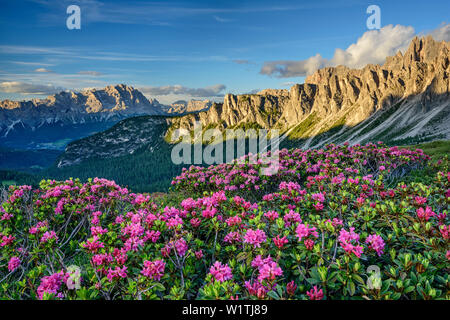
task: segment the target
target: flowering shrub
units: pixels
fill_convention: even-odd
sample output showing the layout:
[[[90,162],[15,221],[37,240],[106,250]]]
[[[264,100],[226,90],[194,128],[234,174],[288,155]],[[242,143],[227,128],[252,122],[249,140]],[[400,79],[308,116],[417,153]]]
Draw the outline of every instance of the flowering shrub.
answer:
[[[449,234],[450,174],[446,163],[442,164],[432,184],[406,183],[400,181],[409,171],[426,165],[429,157],[419,150],[412,151],[369,144],[365,146],[328,146],[322,150],[281,150],[280,169],[275,177],[261,176],[252,164],[231,164],[205,168],[192,168],[173,180],[175,189],[190,191],[193,197],[181,200],[154,203],[149,195],[132,193],[111,181],[95,178],[84,184],[77,180],[58,181],[42,181],[38,190],[25,186],[12,186],[4,193],[0,211],[0,297],[7,299],[349,299],[449,299],[449,273],[450,261]],[[73,267],[81,269],[79,277],[74,278]]]
[[[341,172],[348,175],[358,174],[365,175],[371,173],[376,176],[380,173],[384,174],[385,179],[390,180],[412,169],[422,166],[430,157],[426,155],[419,149],[413,151],[396,147],[387,148],[380,143],[376,144],[370,143],[364,146],[359,145],[349,146],[345,144],[341,146],[330,144],[324,149],[314,150],[316,149],[306,150],[294,149],[289,151],[285,149],[280,150],[278,154],[278,172],[270,176],[261,174],[265,166],[263,161],[248,155],[231,163],[222,164],[205,168],[197,166],[192,166],[188,169],[184,168],[180,176],[175,177],[172,182],[173,189],[191,193],[214,192],[223,190],[251,198],[258,197],[258,199],[269,191],[276,190],[281,182],[298,181],[304,182],[307,176],[324,170],[335,175]],[[270,156],[270,151],[266,154]]]

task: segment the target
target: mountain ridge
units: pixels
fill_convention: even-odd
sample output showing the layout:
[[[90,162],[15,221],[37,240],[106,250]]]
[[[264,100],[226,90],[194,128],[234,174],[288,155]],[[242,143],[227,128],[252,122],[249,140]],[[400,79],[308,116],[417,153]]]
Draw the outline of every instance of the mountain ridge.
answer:
[[[26,101],[16,101],[6,100],[0,101],[0,124],[5,124],[8,120],[15,121],[19,119],[32,125],[39,125],[43,119],[69,120],[73,121],[78,120],[82,121],[82,116],[95,114],[110,113],[137,114],[160,114],[159,103],[156,99],[147,99],[138,89],[122,84],[108,86],[102,89],[90,89],[77,92],[75,91],[64,91],[47,97],[43,99],[34,99]]]
[[[8,100],[0,101],[0,144],[14,148],[31,149],[47,148],[52,149],[61,149],[70,141],[82,138],[107,129],[117,122],[126,118],[141,115],[154,115],[165,114],[159,102],[155,99],[147,99],[138,89],[122,84],[111,85],[101,89],[90,89],[77,92],[73,91],[64,91],[47,97],[43,99],[34,99],[27,101],[14,101]]]
[[[222,104],[215,103],[208,111],[172,120],[172,127],[193,130],[195,122],[199,121],[205,127],[215,127],[222,130],[239,126],[246,123],[252,123],[259,127],[267,129],[276,128],[290,137],[306,139],[304,147],[321,147],[328,139],[311,144],[314,137],[332,129],[339,127],[351,130],[362,124],[378,112],[382,113],[393,107],[400,108],[405,115],[409,114],[411,118],[400,127],[412,126],[411,130],[399,135],[399,139],[422,134],[431,136],[433,132],[438,132],[446,138],[450,137],[449,98],[449,58],[450,44],[444,41],[437,42],[430,36],[424,38],[415,37],[404,54],[400,52],[394,56],[388,57],[383,65],[367,65],[360,69],[352,69],[342,66],[324,68],[307,77],[304,84],[296,84],[288,90],[267,89],[251,95],[239,95],[227,94]],[[427,127],[431,118],[438,115],[444,117],[437,127]],[[311,117],[315,118],[315,124],[297,131],[306,122],[311,122]],[[352,134],[352,142],[357,143],[363,140]]]

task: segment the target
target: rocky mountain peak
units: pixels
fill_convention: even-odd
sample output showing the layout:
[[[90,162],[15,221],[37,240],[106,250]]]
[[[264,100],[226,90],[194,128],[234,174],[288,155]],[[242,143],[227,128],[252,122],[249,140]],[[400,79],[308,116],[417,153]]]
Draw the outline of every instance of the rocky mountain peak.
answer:
[[[352,69],[345,66],[329,67],[318,70],[306,78],[304,84],[297,84],[286,90],[266,89],[252,95],[225,95],[223,104],[214,104],[208,111],[171,120],[174,126],[192,130],[196,121],[200,121],[205,126],[214,126],[223,129],[250,123],[263,128],[276,128],[287,134],[295,134],[296,138],[306,139],[307,148],[312,143],[319,145],[332,139],[319,140],[313,137],[329,132],[330,134],[340,128],[342,134],[345,130],[361,126],[382,114],[388,114],[396,119],[390,124],[398,124],[390,132],[398,132],[398,138],[421,135],[439,135],[444,138],[450,136],[449,63],[449,42],[438,42],[429,36],[424,38],[417,37],[413,39],[405,53],[398,52],[395,56],[388,57],[383,65],[370,64],[360,69]],[[386,123],[382,123],[375,133],[370,131],[358,138],[358,133],[348,136],[349,140],[359,141],[377,134]]]
[[[168,106],[165,107],[165,112],[169,113],[170,114],[182,114],[195,112],[199,112],[207,110],[211,107],[212,103],[210,100],[196,100],[192,99],[188,101],[183,100],[179,100],[174,102]]]
[[[122,84],[108,86],[102,89],[89,89],[77,92],[73,91],[63,91],[47,97],[43,99],[33,99],[29,101],[16,101],[6,100],[0,102],[0,135],[6,136],[17,124],[33,129],[39,127],[44,123],[54,123],[59,122],[63,124],[71,124],[110,121],[114,119],[118,120],[137,115],[155,115],[163,113],[160,104],[155,100],[149,100],[138,90],[130,86]]]

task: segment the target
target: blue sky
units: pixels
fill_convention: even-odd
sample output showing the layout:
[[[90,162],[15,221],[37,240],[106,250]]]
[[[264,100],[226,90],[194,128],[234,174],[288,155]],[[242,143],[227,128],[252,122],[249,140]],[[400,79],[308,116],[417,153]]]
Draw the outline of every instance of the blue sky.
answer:
[[[440,0],[378,1],[342,0],[304,1],[156,1],[54,0],[18,0],[12,1],[0,0],[0,99],[26,99],[45,96],[59,90],[101,87],[110,84],[125,83],[141,89],[146,94],[166,103],[180,99],[209,99],[221,100],[224,93],[243,93],[266,88],[288,88],[293,83],[302,83],[305,76],[318,67],[340,64],[358,67],[366,63],[381,63],[387,54],[403,49],[414,35],[432,34],[448,42],[450,2]],[[81,30],[70,30],[66,27],[67,7],[71,4],[79,5],[81,10]],[[369,31],[366,25],[368,5],[377,4],[381,10],[381,30]],[[334,56],[337,48],[343,49],[344,56]]]

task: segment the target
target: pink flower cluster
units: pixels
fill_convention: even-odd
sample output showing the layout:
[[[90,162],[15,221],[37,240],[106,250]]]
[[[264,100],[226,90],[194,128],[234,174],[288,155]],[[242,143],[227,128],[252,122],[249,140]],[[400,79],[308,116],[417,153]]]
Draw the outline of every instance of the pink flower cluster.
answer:
[[[210,273],[216,281],[222,282],[233,279],[231,268],[227,265],[229,264],[222,264],[221,262],[217,261],[216,261],[210,269]]]
[[[158,281],[163,277],[165,268],[165,262],[162,260],[158,260],[152,261],[148,260],[144,260],[144,267],[142,271],[141,272],[144,276],[148,277],[154,280],[158,280]]]
[[[263,259],[259,254],[251,263],[252,267],[258,268],[259,274],[257,279],[261,282],[265,280],[274,281],[277,276],[281,276],[283,273],[282,269],[279,267],[277,263],[273,261],[269,254],[268,258]]]
[[[383,254],[385,245],[384,241],[381,236],[377,235],[369,235],[366,240],[365,242],[369,245],[369,249],[375,250],[379,257],[380,256]]]
[[[449,188],[448,173],[443,173],[427,189],[421,184],[400,184],[392,188],[385,176],[395,172],[398,166],[416,164],[428,158],[420,152],[405,151],[370,144],[366,146],[344,146],[326,145],[324,149],[280,151],[280,171],[271,178],[258,175],[259,164],[239,163],[185,170],[175,184],[193,197],[181,200],[169,197],[153,202],[153,195],[130,193],[109,180],[97,179],[84,184],[73,180],[64,182],[46,181],[32,194],[25,188],[10,188],[8,200],[0,205],[0,247],[4,262],[0,271],[12,287],[22,274],[30,265],[28,259],[50,270],[59,270],[72,261],[59,262],[59,251],[42,244],[58,242],[69,258],[81,251],[91,261],[86,267],[88,276],[83,284],[96,299],[112,297],[127,299],[137,296],[130,283],[137,282],[143,298],[161,297],[184,298],[274,298],[273,293],[289,299],[306,298],[317,300],[346,297],[350,294],[359,298],[364,294],[373,299],[372,293],[365,293],[363,284],[354,281],[355,289],[341,283],[311,282],[297,275],[303,271],[306,277],[323,276],[318,266],[331,261],[348,264],[348,268],[337,268],[333,271],[340,277],[359,275],[363,278],[368,264],[383,262],[389,268],[399,269],[391,254],[385,254],[389,245],[389,252],[396,250],[396,256],[401,256],[403,251],[416,253],[428,248],[440,263],[436,268],[429,268],[422,273],[438,291],[445,292],[445,286],[433,280],[434,275],[445,275],[442,259],[450,260],[447,200],[443,195]],[[78,294],[63,287],[67,274],[62,272],[42,277],[37,296],[42,299],[46,292],[58,298],[76,298]],[[35,215],[29,218],[21,212],[25,201],[32,200]],[[398,234],[394,229],[394,221],[409,233]],[[174,283],[180,288],[182,274],[186,290],[171,290]],[[416,289],[411,293],[404,293],[407,298],[415,297]],[[27,295],[37,289],[27,285]],[[52,267],[45,257],[51,257]],[[21,224],[22,230],[14,229]],[[163,285],[153,286],[156,281]],[[387,292],[394,292],[391,286]]]
[[[296,236],[297,236],[299,241],[300,241],[304,238],[309,237],[307,236],[312,236],[316,238],[318,238],[318,232],[317,232],[315,227],[309,227],[308,224],[303,224],[301,223],[297,225],[296,230]]]
[[[9,245],[12,244],[15,239],[15,237],[11,235],[5,236],[7,235],[2,235],[0,232],[0,241],[1,239],[0,247],[4,247]]]
[[[9,260],[8,265],[8,269],[10,272],[14,271],[19,267],[21,262],[19,258],[15,256],[14,256]]]
[[[307,294],[311,301],[312,300],[322,300],[324,296],[323,291],[322,289],[318,290],[317,286],[314,286],[311,290],[307,292]]]
[[[349,254],[353,253],[359,258],[363,252],[363,247],[358,245],[359,243],[359,235],[354,232],[354,228],[352,227],[351,226],[350,231],[346,231],[345,229],[341,229],[339,236],[339,241],[342,248]]]
[[[111,282],[116,279],[125,278],[127,277],[127,266],[124,266],[120,267],[118,266],[114,268],[109,268],[107,274],[107,279]]]
[[[267,294],[272,288],[269,287],[262,284],[258,281],[250,282],[252,281],[245,281],[245,283],[244,284],[250,296],[255,296],[259,299],[263,299],[266,298]]]
[[[244,242],[250,244],[251,244],[255,247],[253,248],[257,248],[261,247],[261,243],[265,242],[266,240],[266,236],[265,232],[259,229],[255,230],[249,229],[244,236]]]
[[[436,215],[435,212],[432,211],[431,207],[427,206],[426,207],[424,210],[422,207],[416,210],[417,214],[417,215],[419,219],[427,221],[432,217],[433,217]]]
[[[34,226],[29,229],[29,233],[32,234],[36,234],[42,231],[42,229],[46,228],[48,226],[48,222],[46,221],[40,221]]]
[[[40,240],[41,243],[47,243],[51,240],[54,240],[56,243],[58,240],[58,236],[57,236],[55,231],[51,230],[52,231],[46,231],[43,235]]]
[[[278,247],[276,248],[282,249],[285,244],[289,243],[289,240],[284,235],[281,239],[279,235],[277,235],[273,240],[274,244]]]
[[[65,276],[64,272],[62,270],[61,272],[55,273],[49,276],[44,276],[41,280],[41,282],[38,288],[37,287],[37,292],[39,299],[43,299],[45,293],[54,295],[58,298],[64,298],[64,294],[60,292],[59,292],[63,283]]]

